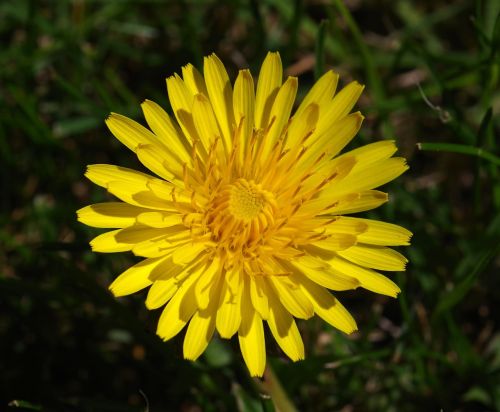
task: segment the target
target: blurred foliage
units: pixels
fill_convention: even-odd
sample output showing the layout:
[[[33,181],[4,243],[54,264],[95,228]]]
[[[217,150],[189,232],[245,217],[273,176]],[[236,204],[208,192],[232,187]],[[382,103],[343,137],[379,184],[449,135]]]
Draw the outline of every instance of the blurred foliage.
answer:
[[[300,324],[307,350],[307,361],[290,364],[269,341],[270,363],[288,396],[300,411],[467,411],[500,410],[500,340],[498,307],[500,303],[500,180],[499,175],[500,87],[500,2],[496,0],[396,0],[314,0],[133,1],[129,0],[21,0],[0,2],[0,180],[0,409],[56,411],[252,411],[273,410],[258,382],[249,379],[235,342],[215,340],[197,363],[182,361],[182,338],[164,344],[154,333],[158,313],[145,310],[141,294],[117,300],[106,289],[111,280],[133,261],[129,255],[93,255],[86,242],[98,232],[75,222],[75,210],[107,196],[82,178],[87,163],[110,163],[137,168],[139,162],[105,130],[103,119],[113,110],[140,120],[139,105],[146,97],[168,107],[164,79],[189,61],[201,67],[202,57],[215,50],[233,77],[240,67],[250,67],[255,75],[266,50],[280,50],[288,75],[300,75],[300,95],[312,85],[315,76],[332,67],[345,83],[354,78],[368,85],[359,105],[367,119],[353,147],[383,138],[395,138],[412,169],[388,187],[392,201],[371,216],[401,224],[415,232],[412,246],[402,251],[410,257],[409,271],[394,276],[403,291],[397,301],[362,291],[337,293],[358,321],[360,332],[346,337],[316,319]]]

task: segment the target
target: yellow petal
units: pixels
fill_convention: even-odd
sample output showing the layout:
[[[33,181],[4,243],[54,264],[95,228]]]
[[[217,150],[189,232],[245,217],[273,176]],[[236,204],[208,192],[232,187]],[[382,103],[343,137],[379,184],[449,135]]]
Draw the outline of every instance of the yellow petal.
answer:
[[[133,225],[138,215],[149,212],[149,210],[147,209],[119,202],[108,202],[104,203],[94,204],[83,208],[77,211],[78,221],[79,221],[89,226],[100,228],[121,228]]]
[[[243,121],[239,144],[240,148],[239,154],[242,162],[244,157],[248,143],[253,131],[253,125],[255,102],[254,82],[249,70],[240,70],[234,85],[233,100],[233,108],[235,121],[235,125],[239,126]]]
[[[361,267],[337,256],[336,256],[327,261],[335,270],[355,278],[360,282],[361,287],[374,292],[394,297],[400,292],[400,288],[396,284],[386,277],[370,269]]]
[[[105,233],[94,238],[90,243],[93,250],[97,252],[109,253],[127,251],[135,251],[137,247],[149,242],[155,244],[159,244],[164,239],[168,237],[172,237],[172,234],[178,233],[182,233],[179,227],[159,229],[142,226],[132,226]],[[147,257],[157,257],[156,256],[144,256]],[[159,247],[165,246],[160,244]],[[162,254],[166,254],[165,250]]]
[[[282,82],[282,75],[283,73],[281,60],[278,52],[268,52],[268,53],[261,67],[257,85],[255,105],[255,127],[261,129],[265,129],[267,126],[270,119],[269,115],[276,95]]]
[[[341,219],[345,222],[351,222],[354,224],[366,225],[366,229],[357,236],[358,242],[382,246],[390,246],[409,245],[412,233],[403,227],[393,224],[376,220],[356,218],[344,217]]]
[[[196,281],[194,294],[199,308],[191,320],[185,337],[183,350],[185,359],[195,360],[206,348],[213,335],[215,329],[217,309],[219,301],[219,282],[224,280],[219,276],[221,272],[218,264],[214,266],[213,262],[208,268],[204,266],[201,272],[201,277]],[[206,302],[202,301],[203,310],[200,306],[200,290],[198,286],[201,282],[204,286],[201,289],[201,294],[205,295],[206,288]],[[208,286],[206,281],[207,277],[211,278],[212,282]],[[210,269],[215,266],[216,272]],[[210,276],[211,272],[215,273],[215,276]]]
[[[338,157],[338,159],[345,156],[353,156],[356,160],[356,164],[360,167],[364,168],[373,163],[390,158],[397,150],[394,140],[383,140],[378,142],[368,144],[356,149],[350,151]]]
[[[193,315],[197,309],[193,286],[201,274],[201,270],[197,270],[190,274],[166,306],[162,313],[158,322],[157,333],[164,341],[168,340],[179,333]]]
[[[166,238],[162,238],[164,239],[156,240],[158,239],[145,241],[137,244],[132,248],[132,253],[135,255],[140,257],[151,258],[166,256],[171,257],[172,253],[175,251],[176,247],[169,243]]]
[[[346,217],[344,216],[338,216],[330,223],[324,227],[325,233],[329,235],[341,233],[352,234],[356,236],[360,235],[368,230],[368,225],[363,219]]]
[[[404,271],[407,261],[405,257],[395,250],[386,247],[363,245],[356,245],[346,250],[337,252],[339,256],[340,256],[358,265],[379,270],[396,271]]]
[[[208,94],[203,76],[202,77],[201,73],[190,63],[182,67],[182,76],[184,81],[186,85],[193,95],[201,93],[208,97]]]
[[[155,267],[151,272],[149,278],[154,282],[168,279],[174,276],[179,276],[187,269],[191,269],[193,266],[184,266],[175,264],[170,256],[161,257],[162,262]]]
[[[304,291],[311,301],[314,307],[315,313],[332,326],[348,334],[354,332],[357,328],[356,322],[350,314],[340,302],[329,292],[324,288],[304,278],[301,284]]]
[[[141,163],[158,176],[166,180],[172,180],[176,177],[182,177],[182,166],[165,150],[158,149],[157,147],[150,145],[139,145],[136,150],[136,153]]]
[[[191,245],[192,239],[192,234],[190,230],[184,227],[178,225],[164,228],[161,229],[162,236],[149,239],[135,245],[132,251],[136,256],[153,257],[168,255],[173,256],[180,249],[187,245]],[[191,259],[191,261],[186,261],[172,260],[173,263],[183,265],[190,262],[195,259]]]
[[[169,227],[182,224],[182,216],[177,213],[167,214],[156,211],[154,212],[143,212],[137,216],[136,221],[139,224],[155,228],[162,228]]]
[[[172,278],[171,279],[158,281],[154,282],[150,288],[145,302],[146,307],[150,310],[153,310],[159,308],[167,303],[174,295],[178,291],[179,287],[179,283],[176,279]]]
[[[176,73],[166,79],[167,89],[171,106],[174,114],[182,110],[189,112],[192,105],[194,94],[186,85],[184,81]]]
[[[314,135],[315,137],[310,144],[310,147],[299,164],[309,165],[316,160],[322,153],[326,153],[328,159],[334,156],[344,148],[354,137],[360,128],[363,121],[364,117],[360,112],[356,112],[344,117],[334,124],[328,129],[321,133],[318,130]]]
[[[325,267],[311,267],[311,263],[307,264],[309,262],[313,262],[316,260],[309,256],[305,256],[305,257],[292,262],[294,267],[298,269],[302,274],[314,282],[329,289],[338,291],[355,289],[360,285],[358,280],[352,277],[335,270],[324,263]]]
[[[195,360],[204,352],[214,333],[215,329],[215,306],[214,308],[210,308],[205,311],[197,311],[189,323],[184,340],[183,349],[184,358],[188,360]]]
[[[275,295],[271,292],[270,297],[269,317],[267,321],[270,329],[276,341],[287,356],[294,361],[296,361],[304,359],[304,346],[297,326],[291,314],[284,308]]]
[[[323,75],[320,79],[319,78],[304,98],[301,103],[294,116],[299,116],[312,102],[323,110],[326,109],[326,105],[330,102],[337,86],[339,75],[330,70]]]
[[[154,102],[146,99],[141,105],[144,115],[149,126],[156,136],[163,142],[166,147],[170,148],[171,152],[179,157],[182,162],[190,162],[191,158],[191,147],[185,137],[176,127],[168,115],[159,105]]]
[[[269,276],[269,283],[273,286],[277,296],[287,311],[297,318],[308,319],[313,316],[314,312],[312,305],[305,294],[302,291],[297,283],[293,282],[293,280],[286,276],[281,277],[279,276]]]
[[[242,318],[238,334],[239,343],[244,360],[249,370],[251,376],[255,376],[259,377],[263,374],[266,362],[265,339],[262,320],[259,314],[254,310],[249,293],[249,283],[247,279],[245,283],[245,289],[242,298]]]
[[[319,116],[319,107],[316,103],[311,103],[301,113],[296,113],[292,119],[288,129],[288,133],[286,143],[286,148],[292,148],[296,147],[307,137],[311,135],[316,127]]]
[[[171,106],[175,116],[181,128],[189,143],[191,144],[199,139],[192,117],[191,112],[194,96],[194,95],[188,88],[182,79],[176,74],[166,79],[168,93]]]
[[[184,210],[181,208],[189,208],[188,204],[192,203],[191,202],[191,195],[187,192],[169,182],[163,180],[156,179],[150,180],[146,183],[147,188],[156,196],[161,199],[165,200],[169,204],[175,204],[177,210]],[[199,199],[201,195],[197,197]],[[181,205],[182,202],[185,205]]]
[[[318,133],[321,134],[325,131],[331,128],[334,123],[348,115],[360,96],[364,88],[364,86],[355,81],[350,83],[334,96],[333,100],[325,106],[325,110],[321,114],[320,120],[318,124]]]
[[[269,120],[272,124],[262,143],[264,146],[261,157],[266,158],[277,140],[281,135],[285,126],[286,126],[289,120],[291,111],[294,103],[298,85],[298,81],[296,77],[289,77],[280,88],[274,101],[270,114]]]
[[[132,251],[135,255],[145,257],[156,257],[168,255],[171,256],[181,247],[191,241],[191,235],[190,230],[179,226],[170,227],[161,229],[162,235],[158,237],[149,239],[136,244],[133,248]],[[185,263],[175,261],[174,264],[183,264]]]
[[[305,202],[299,210],[305,213],[309,213],[313,212],[319,215],[330,214],[336,215],[360,212],[375,208],[388,201],[388,197],[386,193],[374,190],[370,190],[361,192],[356,192],[345,195],[339,198],[335,197],[335,191],[328,188],[329,191],[322,191],[321,196]]]
[[[142,144],[149,144],[159,148],[163,146],[153,133],[138,123],[124,116],[112,112],[106,120],[106,124],[115,137],[126,146],[134,152],[138,146]]]
[[[108,191],[123,201],[130,204],[146,208],[166,210],[176,210],[172,202],[159,198],[152,193],[148,185],[157,182],[165,185],[169,183],[140,172],[122,167],[104,164],[88,165],[85,176],[98,185],[106,187]]]
[[[162,257],[163,258],[146,259],[129,268],[117,277],[112,283],[109,288],[115,297],[125,296],[136,292],[152,284],[154,277],[155,270],[163,264],[167,259]]]
[[[156,309],[162,306],[170,300],[179,289],[179,288],[187,277],[191,275],[191,267],[172,264],[171,257],[166,262],[168,266],[164,264],[161,272],[155,275],[156,278],[153,284],[150,288],[145,303],[146,307],[150,310]]]
[[[189,263],[195,259],[202,251],[206,250],[206,244],[202,242],[200,243],[195,243],[189,242],[184,245],[177,248],[174,252],[172,256],[173,260],[176,264],[185,264]]]
[[[315,246],[324,249],[328,251],[338,251],[347,249],[356,244],[357,240],[356,236],[351,234],[339,233],[330,234],[326,240],[316,241],[311,244]]]
[[[332,190],[333,184],[340,181],[350,174],[356,163],[355,157],[343,157],[341,158],[336,158],[329,161],[325,160],[321,162],[318,162],[315,173],[303,183],[303,192],[306,192],[312,189],[316,193],[319,187],[321,187],[319,195],[315,196],[315,201],[319,202],[323,201],[324,206],[332,205],[332,201],[338,197],[335,191]]]
[[[172,201],[167,201],[156,196],[150,189],[149,185],[156,183],[163,185],[169,185],[173,190],[173,186],[169,183],[146,174],[138,172],[134,170],[112,165],[100,164],[98,165],[89,165],[85,174],[86,177],[98,185],[107,188],[109,192],[125,202],[133,205],[153,209],[176,211],[177,210]]]
[[[212,107],[208,98],[201,94],[197,94],[194,99],[192,110],[194,123],[203,146],[208,151],[209,147],[214,143],[215,139],[222,136],[221,132],[217,123]]]
[[[354,170],[344,179],[338,182],[332,183],[332,188],[338,196],[355,191],[363,191],[369,189],[373,189],[385,184],[395,179],[407,170],[408,166],[405,159],[396,157],[397,158],[391,158],[374,163],[367,167],[360,170]]]
[[[113,181],[121,181],[134,184],[146,186],[147,181],[155,177],[128,168],[106,164],[94,164],[92,165],[88,165],[85,174],[86,177],[94,183],[102,187],[107,187],[108,184]]]
[[[268,319],[269,313],[268,290],[267,285],[263,278],[257,275],[258,276],[250,276],[250,295],[253,306],[263,319]]]
[[[113,231],[107,232],[100,235],[91,240],[90,245],[94,252],[109,253],[129,251],[133,248],[133,244],[125,243],[117,241],[116,236],[123,229],[119,229]]]
[[[215,300],[218,301],[218,293],[215,299],[210,297],[213,293],[214,289],[218,289],[218,282],[220,278],[221,271],[221,267],[220,258],[214,257],[209,265],[205,268],[203,273],[198,281],[195,286],[195,295],[199,309],[203,310],[207,309],[211,301]]]
[[[222,285],[220,292],[220,297],[219,306],[217,311],[216,326],[218,331],[222,338],[230,339],[239,328],[241,321],[241,296],[243,288],[243,280],[239,271],[237,270],[232,270],[231,272],[227,273]]]
[[[218,57],[214,54],[204,58],[204,75],[209,97],[216,117],[223,136],[224,145],[229,152],[232,147],[232,138],[234,119],[232,97],[232,89],[230,81],[224,66]]]
[[[364,117],[359,111],[346,116],[332,125],[332,133],[325,133],[329,140],[318,140],[320,146],[323,142],[326,146],[325,152],[330,156],[335,156],[352,140],[359,130],[364,119]]]
[[[127,203],[145,208],[163,210],[172,212],[177,211],[176,205],[171,201],[157,197],[149,188],[147,184],[151,182],[110,181],[106,186],[109,193],[110,193]]]
[[[131,244],[136,244],[148,240],[155,239],[167,236],[172,233],[176,233],[180,231],[186,229],[177,229],[179,228],[171,229],[157,228],[139,225],[135,225],[137,226],[133,226],[119,230],[115,235],[116,241],[120,243]]]
[[[356,213],[373,209],[378,207],[388,201],[388,196],[386,193],[374,190],[367,190],[362,192],[349,194],[332,203],[332,206],[323,210],[322,214],[331,214],[335,215],[342,214]]]

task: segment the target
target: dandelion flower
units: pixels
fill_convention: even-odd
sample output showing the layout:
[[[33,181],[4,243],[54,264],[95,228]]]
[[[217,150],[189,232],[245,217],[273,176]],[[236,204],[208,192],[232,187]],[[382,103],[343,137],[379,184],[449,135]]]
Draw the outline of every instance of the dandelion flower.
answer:
[[[149,129],[126,117],[112,113],[105,122],[113,135],[136,154],[141,163],[156,176],[113,165],[97,164],[88,166],[86,177],[122,201],[96,204],[78,210],[78,219],[89,226],[114,229],[94,238],[90,244],[95,252],[130,252],[145,259],[118,276],[109,288],[115,296],[125,296],[149,287],[145,304],[149,310],[164,307],[156,332],[164,340],[170,339],[186,328],[183,349],[185,359],[195,360],[202,354],[215,332],[227,339],[237,334],[243,358],[252,376],[262,376],[266,363],[264,322],[285,354],[294,361],[304,359],[304,347],[295,319],[307,319],[316,314],[334,327],[348,334],[358,329],[354,319],[329,290],[340,291],[361,287],[377,293],[395,297],[401,289],[378,271],[403,271],[407,260],[389,246],[408,245],[412,233],[393,224],[346,215],[373,209],[388,201],[388,194],[374,189],[400,176],[407,168],[404,158],[392,157],[397,149],[393,141],[379,141],[339,155],[359,130],[363,117],[360,112],[350,113],[364,87],[355,81],[336,93],[338,75],[330,70],[318,80],[292,115],[298,84],[297,77],[289,77],[283,82],[282,64],[278,53],[268,53],[261,67],[256,87],[249,70],[240,70],[233,86],[223,65],[215,53],[204,59],[203,75],[190,64],[166,80],[174,121],[157,103],[147,100],[141,105]]]

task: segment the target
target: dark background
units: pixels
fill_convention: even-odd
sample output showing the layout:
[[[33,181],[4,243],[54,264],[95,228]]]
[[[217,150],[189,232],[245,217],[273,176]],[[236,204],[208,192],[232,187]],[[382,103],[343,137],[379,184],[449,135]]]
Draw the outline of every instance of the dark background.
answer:
[[[88,241],[99,232],[77,223],[74,210],[109,197],[82,177],[87,163],[109,163],[138,168],[138,160],[105,129],[104,120],[111,110],[142,121],[139,105],[147,97],[169,109],[164,79],[189,61],[201,69],[203,56],[216,51],[234,80],[238,68],[250,67],[255,76],[268,49],[280,51],[287,74],[298,75],[302,96],[322,71],[332,68],[340,73],[343,85],[354,78],[367,86],[358,106],[366,116],[363,128],[352,147],[385,138],[395,138],[412,169],[387,187],[392,201],[370,216],[400,224],[415,232],[411,247],[400,250],[411,259],[407,272],[391,275],[403,290],[397,301],[360,290],[338,294],[357,320],[360,331],[348,338],[317,319],[299,323],[306,344],[307,361],[290,364],[269,339],[268,359],[292,401],[300,411],[500,411],[500,342],[498,306],[500,302],[500,194],[498,134],[500,129],[499,54],[500,32],[499,1],[408,1],[302,1],[270,0],[180,1],[82,0],[38,1],[20,0],[0,2],[0,410],[85,411],[146,411],[182,411],[259,411],[271,408],[247,373],[235,342],[215,340],[196,364],[182,360],[182,336],[164,344],[154,333],[159,311],[147,312],[142,293],[116,300],[106,289],[112,279],[135,260],[127,254],[101,255],[89,251]],[[419,142],[435,144],[422,149],[417,148]]]

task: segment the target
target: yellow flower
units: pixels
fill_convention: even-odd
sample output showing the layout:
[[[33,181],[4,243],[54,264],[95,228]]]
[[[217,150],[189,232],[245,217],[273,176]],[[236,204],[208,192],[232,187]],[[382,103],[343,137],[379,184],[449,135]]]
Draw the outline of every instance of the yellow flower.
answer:
[[[315,314],[347,334],[358,329],[351,315],[327,289],[339,291],[362,287],[371,291],[395,297],[400,290],[397,285],[375,270],[403,271],[407,260],[399,253],[387,246],[408,245],[411,233],[402,227],[379,221],[343,216],[376,208],[388,200],[387,194],[373,189],[396,178],[408,168],[403,158],[391,157],[397,149],[393,141],[381,141],[338,155],[359,130],[363,117],[359,112],[350,113],[364,87],[354,81],[335,94],[339,75],[330,70],[318,80],[291,116],[298,85],[297,77],[289,77],[282,83],[282,64],[278,53],[269,53],[262,64],[255,92],[253,78],[248,70],[241,70],[233,86],[222,63],[215,54],[205,58],[203,76],[190,63],[182,68],[182,78],[176,74],[167,79],[168,94],[176,122],[156,103],[146,100],[141,106],[151,131],[134,121],[114,113],[106,120],[109,129],[122,143],[135,152],[141,162],[158,177],[117,166],[102,164],[88,166],[86,176],[122,201],[91,205],[78,211],[78,219],[89,226],[116,229],[98,236],[90,242],[95,252],[131,252],[145,259],[120,275],[109,287],[115,296],[127,295],[149,287],[145,305],[151,310],[165,306],[156,331],[164,341],[174,337],[187,325],[183,349],[185,358],[195,360],[202,354],[216,330],[222,338],[230,338],[237,333],[242,354],[252,376],[262,376],[266,360],[263,320],[285,354],[294,361],[304,359],[304,346],[294,318],[307,319]]]

